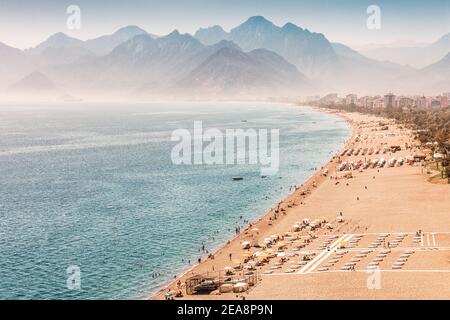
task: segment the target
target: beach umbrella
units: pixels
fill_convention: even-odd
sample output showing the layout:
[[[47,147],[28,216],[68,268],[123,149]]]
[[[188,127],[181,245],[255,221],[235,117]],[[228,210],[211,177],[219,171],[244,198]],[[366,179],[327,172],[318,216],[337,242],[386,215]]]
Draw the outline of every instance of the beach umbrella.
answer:
[[[248,285],[249,284],[241,282],[243,283],[238,283],[233,286],[233,291],[236,292],[243,292],[248,289]]]
[[[254,253],[255,257],[258,257],[262,255],[263,254],[265,253],[262,251],[258,251]]]
[[[241,244],[243,249],[246,249],[250,247],[251,245],[252,244],[248,241],[243,241]]]

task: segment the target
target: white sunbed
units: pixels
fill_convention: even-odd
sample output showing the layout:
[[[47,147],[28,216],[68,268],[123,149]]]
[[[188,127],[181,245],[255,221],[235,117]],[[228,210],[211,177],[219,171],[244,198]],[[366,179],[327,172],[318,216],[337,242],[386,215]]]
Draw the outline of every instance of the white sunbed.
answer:
[[[281,269],[281,266],[271,266],[270,269],[272,270]]]
[[[283,272],[288,273],[292,273],[296,271],[297,270],[291,269],[287,269]]]

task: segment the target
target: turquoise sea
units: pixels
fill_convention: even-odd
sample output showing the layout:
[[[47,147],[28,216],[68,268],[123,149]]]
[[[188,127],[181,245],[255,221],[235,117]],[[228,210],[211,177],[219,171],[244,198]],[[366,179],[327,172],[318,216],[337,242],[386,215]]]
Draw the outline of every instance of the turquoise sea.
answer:
[[[0,104],[0,299],[137,299],[147,297],[170,279],[188,268],[188,260],[196,261],[201,254],[198,249],[204,244],[207,250],[213,250],[234,236],[235,227],[256,219],[288,194],[290,186],[301,183],[313,173],[312,168],[319,167],[342,147],[351,134],[351,127],[339,117],[315,111],[307,107],[300,108],[276,103],[201,103],[108,104],[66,103],[24,105],[20,104]],[[173,165],[170,155],[174,144],[170,138],[173,130],[184,128],[192,131],[194,121],[202,121],[204,128],[280,129],[280,168],[277,175],[261,178],[259,165]],[[67,269],[73,265],[80,269],[80,290],[70,290],[67,285]],[[244,181],[233,181],[232,176],[243,176]]]

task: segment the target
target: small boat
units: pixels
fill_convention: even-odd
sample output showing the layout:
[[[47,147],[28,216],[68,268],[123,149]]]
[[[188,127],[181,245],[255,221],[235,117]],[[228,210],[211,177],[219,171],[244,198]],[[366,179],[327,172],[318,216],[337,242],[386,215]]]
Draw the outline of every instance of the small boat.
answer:
[[[239,181],[243,180],[243,177],[239,176],[235,176],[237,177],[233,177],[231,178],[235,181]]]

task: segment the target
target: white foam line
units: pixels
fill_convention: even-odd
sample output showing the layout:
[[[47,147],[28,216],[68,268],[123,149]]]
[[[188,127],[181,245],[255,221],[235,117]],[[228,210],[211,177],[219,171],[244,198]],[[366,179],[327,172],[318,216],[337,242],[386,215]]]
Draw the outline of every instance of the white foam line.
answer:
[[[435,233],[433,233],[432,236],[433,242],[433,246],[436,247],[436,242]]]
[[[427,233],[427,246],[430,246],[430,233]]]
[[[421,233],[421,244],[422,248],[424,245],[424,240],[423,233]]]

